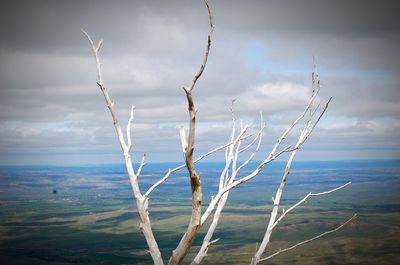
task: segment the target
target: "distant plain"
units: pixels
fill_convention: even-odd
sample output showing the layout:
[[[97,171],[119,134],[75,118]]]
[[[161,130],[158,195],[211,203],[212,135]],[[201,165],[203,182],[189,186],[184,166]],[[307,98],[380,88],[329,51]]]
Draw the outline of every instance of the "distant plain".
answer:
[[[47,264],[56,265],[79,264],[153,264],[147,254],[145,241],[139,230],[137,214],[126,174],[122,165],[104,165],[100,166],[61,167],[48,166],[0,167],[0,264]],[[329,162],[296,162],[281,203],[286,209],[310,192],[325,191],[352,180],[353,184],[335,193],[310,199],[282,222],[273,235],[268,254],[319,234],[336,227],[357,212],[358,218],[337,232],[269,260],[266,264],[397,264],[400,258],[400,161],[333,161]],[[271,199],[278,184],[283,163],[277,162],[265,169],[259,177],[244,186],[231,191],[229,199],[214,237],[221,239],[210,250],[204,264],[248,264],[257,244],[261,240],[266,227],[271,206]],[[166,260],[186,227],[190,212],[190,186],[184,170],[172,175],[170,180],[153,194],[150,201],[150,212],[155,234]],[[216,163],[199,164],[204,188],[204,204],[208,203],[210,197],[218,185],[218,171],[223,165]],[[145,167],[141,181],[143,190],[159,178],[172,164],[153,164]],[[184,263],[189,263],[206,230],[202,230],[195,243],[195,247]]]

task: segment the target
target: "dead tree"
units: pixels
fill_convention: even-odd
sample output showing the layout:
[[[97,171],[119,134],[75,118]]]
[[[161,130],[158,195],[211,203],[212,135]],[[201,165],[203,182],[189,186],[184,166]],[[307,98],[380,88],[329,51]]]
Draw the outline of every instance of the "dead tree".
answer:
[[[312,75],[312,93],[308,102],[300,116],[290,124],[278,139],[270,151],[252,172],[239,178],[239,172],[251,162],[259,150],[265,125],[261,114],[260,127],[254,135],[248,134],[249,126],[241,124],[237,125],[232,101],[232,128],[230,137],[226,144],[215,148],[201,155],[194,159],[196,132],[196,116],[197,110],[192,93],[207,64],[214,30],[213,15],[208,1],[204,0],[208,12],[209,22],[209,31],[203,59],[199,69],[195,74],[190,84],[183,87],[187,100],[189,120],[187,137],[185,128],[181,127],[179,132],[183,155],[185,163],[175,168],[168,170],[163,177],[144,192],[140,190],[138,177],[140,176],[145,163],[145,154],[142,158],[136,171],[133,166],[131,156],[132,147],[131,128],[134,116],[134,107],[132,106],[130,112],[130,117],[127,123],[125,136],[123,131],[115,108],[115,104],[110,97],[104,82],[99,54],[102,44],[102,39],[96,45],[86,31],[82,30],[89,41],[95,58],[97,71],[97,83],[103,95],[111,115],[119,142],[124,156],[127,172],[140,219],[140,228],[146,240],[154,264],[165,264],[152,229],[149,213],[149,201],[151,193],[158,187],[168,180],[173,173],[184,168],[188,171],[192,194],[192,208],[191,217],[186,231],[169,259],[169,265],[181,264],[190,250],[199,230],[212,215],[212,220],[198,252],[191,264],[200,264],[207,255],[210,246],[220,240],[212,238],[229,195],[230,190],[255,178],[267,164],[286,153],[290,154],[279,186],[275,195],[272,199],[273,206],[268,225],[263,239],[249,263],[255,264],[273,257],[279,254],[338,230],[353,219],[355,215],[338,227],[288,248],[279,251],[267,257],[263,257],[273,230],[282,219],[310,197],[324,195],[346,187],[350,182],[331,190],[318,193],[310,193],[297,203],[287,210],[282,209],[282,214],[278,217],[281,197],[290,172],[292,162],[304,143],[309,137],[329,106],[331,97],[323,107],[315,102],[320,90],[320,82],[314,67]],[[220,174],[218,191],[212,197],[206,208],[202,212],[202,191],[201,176],[196,170],[195,163],[216,152],[225,149],[225,165]],[[282,147],[283,142],[296,126],[303,125],[295,145]],[[253,147],[253,151],[247,158],[239,157],[243,153]]]

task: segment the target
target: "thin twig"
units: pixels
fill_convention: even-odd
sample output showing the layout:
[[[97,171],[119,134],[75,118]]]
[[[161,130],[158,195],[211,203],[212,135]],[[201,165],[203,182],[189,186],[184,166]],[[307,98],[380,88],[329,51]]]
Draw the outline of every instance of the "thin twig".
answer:
[[[204,0],[205,5],[206,4],[209,16],[210,30],[208,34],[207,40],[207,44],[202,63],[199,70],[198,71],[195,75],[193,79],[192,84],[186,89],[191,92],[195,86],[197,84],[196,83],[202,74],[206,66],[208,59],[208,57],[210,50],[212,40],[212,36],[214,31],[214,27],[212,11],[207,0]]]
[[[144,153],[142,157],[142,158],[141,162],[137,171],[137,176],[139,177],[141,174],[143,166],[147,163],[145,163],[146,153]]]
[[[284,211],[281,215],[275,222],[272,227],[272,229],[289,213],[303,203],[310,197],[317,196],[325,195],[339,190],[351,184],[351,182],[348,182],[348,183],[327,191],[316,193],[310,193],[305,196],[305,197],[295,204],[288,209]]]
[[[150,187],[145,194],[147,198],[150,194],[152,192],[160,185],[167,180],[170,175],[175,172],[180,170],[181,169],[185,168],[186,164],[182,164],[182,165],[176,167],[172,169],[169,169],[167,173],[164,176],[164,177],[159,180]],[[210,155],[227,147],[235,143],[235,140],[224,145],[215,148],[201,155],[192,162],[196,163],[200,161]],[[247,138],[251,136],[252,135],[246,135],[241,138],[242,140]]]
[[[314,237],[296,244],[290,247],[283,249],[282,249],[267,257],[261,259],[258,261],[265,261],[272,258],[273,257],[284,252],[291,250],[309,242],[320,238],[331,233],[333,233],[339,230],[354,219],[355,218],[357,217],[357,214],[354,214],[352,217],[342,224],[336,228],[323,233],[318,235]]]
[[[219,200],[221,199],[222,195],[239,185],[248,181],[255,177],[262,169],[264,166],[277,158],[290,149],[290,146],[287,146],[287,147],[271,157],[270,157],[265,160],[251,173],[246,176],[236,180],[226,186],[222,189],[214,196],[206,210],[203,214],[201,220],[202,225],[208,218],[212,212]]]
[[[129,179],[133,193],[140,218],[140,227],[148,245],[150,254],[155,264],[160,265],[164,264],[158,245],[153,233],[147,208],[148,202],[147,198],[142,195],[140,189],[138,181],[138,175],[135,174],[130,153],[131,144],[130,131],[131,123],[133,119],[133,106],[131,109],[131,113],[127,128],[127,138],[128,144],[126,143],[116,111],[114,102],[112,101],[104,84],[99,55],[99,51],[103,42],[100,40],[96,46],[88,33],[82,29],[82,31],[89,41],[91,45],[94,57],[96,62],[97,74],[98,79],[96,83],[97,83],[103,95],[113,120],[114,127],[116,131],[125,160],[125,163]],[[143,159],[140,168],[145,164]]]
[[[131,136],[131,127],[133,119],[133,114],[135,107],[133,106],[132,105],[130,113],[130,117],[128,121],[126,132],[128,142],[127,146],[128,146],[129,153],[131,150],[132,145]]]

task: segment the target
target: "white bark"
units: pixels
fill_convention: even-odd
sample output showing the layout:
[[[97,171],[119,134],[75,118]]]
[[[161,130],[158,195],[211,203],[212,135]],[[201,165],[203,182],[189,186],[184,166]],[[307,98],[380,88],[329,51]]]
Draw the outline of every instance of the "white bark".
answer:
[[[339,230],[350,222],[357,217],[357,214],[354,214],[352,217],[342,224],[334,229],[330,230],[311,238],[298,243],[292,246],[287,248],[281,249],[273,254],[259,260],[259,262],[265,261],[274,257],[277,255],[282,253],[296,248],[304,244],[308,243],[312,241],[320,238],[326,235],[330,234]]]
[[[114,107],[114,102],[112,101],[104,84],[101,68],[101,65],[99,56],[99,52],[102,42],[101,40],[96,47],[88,33],[83,30],[82,31],[86,36],[91,44],[96,63],[98,79],[97,83],[104,97],[113,120],[114,125],[125,160],[125,163],[136,204],[140,218],[140,227],[144,235],[149,248],[149,252],[155,264],[160,265],[164,264],[161,255],[159,248],[152,231],[148,210],[148,202],[145,196],[142,195],[140,189],[137,176],[134,171],[132,164],[130,152],[131,148],[131,137],[130,135],[131,125],[133,118],[133,106],[131,109],[131,113],[127,128],[127,139],[128,143],[126,143],[124,137],[118,118],[118,116]],[[139,170],[140,171],[144,161]]]
[[[145,194],[147,198],[154,190],[168,179],[171,175],[171,174],[184,168],[185,168],[186,164],[182,164],[182,165],[176,167],[168,170],[164,177],[159,180],[150,187]],[[227,147],[228,146],[233,144],[235,142],[231,142],[224,145],[217,147],[213,149],[208,152],[201,155],[192,162],[195,164],[200,161],[206,157],[215,153]],[[241,138],[242,140],[246,139],[252,135],[246,135]]]
[[[305,197],[295,204],[286,210],[284,210],[283,208],[282,213],[278,219],[276,220],[272,226],[272,229],[274,229],[277,224],[288,214],[303,203],[310,197],[317,196],[325,195],[339,190],[351,184],[351,182],[349,182],[345,184],[331,190],[317,193],[310,193],[305,196]]]
[[[235,180],[236,176],[240,170],[242,168],[250,162],[259,149],[262,137],[262,132],[265,127],[262,117],[261,115],[261,124],[260,129],[256,136],[245,148],[246,149],[254,145],[258,138],[258,143],[255,150],[243,164],[237,169],[237,161],[239,153],[244,150],[240,148],[242,140],[241,136],[246,132],[247,126],[241,125],[241,130],[238,136],[235,138],[235,123],[236,120],[232,106],[231,110],[232,112],[232,129],[230,141],[231,140],[235,139],[233,144],[226,148],[226,159],[225,166],[221,173],[220,178],[219,191],[223,190],[226,186],[230,184]],[[216,243],[219,239],[215,240],[211,240],[213,235],[219,222],[220,217],[223,210],[227,201],[229,194],[229,190],[223,194],[218,202],[218,205],[213,217],[212,221],[203,240],[202,245],[196,256],[191,264],[193,265],[200,264],[207,255],[208,250],[212,243]],[[231,169],[232,174],[229,174],[229,169]],[[212,197],[212,201],[214,200]]]
[[[260,172],[265,166],[267,164],[274,160],[284,153],[288,152],[292,152],[291,156],[293,156],[292,160],[300,147],[306,140],[328,107],[330,100],[329,100],[324,109],[320,115],[317,121],[311,127],[311,123],[303,130],[301,136],[300,136],[296,145],[292,150],[290,146],[286,146],[282,151],[276,152],[282,143],[293,129],[305,116],[307,112],[311,109],[312,105],[318,94],[320,89],[319,85],[314,91],[308,103],[303,111],[299,117],[291,124],[287,128],[278,139],[276,143],[273,147],[270,153],[259,165],[255,170],[246,176],[231,182],[230,184],[219,190],[219,191],[213,198],[210,203],[208,207],[202,216],[201,222],[204,223],[210,215],[221,198],[223,194],[235,187],[252,179],[260,173]],[[293,155],[293,151],[295,154]]]
[[[192,92],[198,80],[202,75],[207,63],[214,29],[212,12],[207,0],[204,0],[208,11],[210,27],[207,39],[207,43],[202,63],[197,73],[196,73],[190,86],[184,88],[188,104],[189,118],[189,128],[187,140],[186,142],[184,138],[185,136],[182,129],[180,134],[181,138],[182,148],[183,149],[186,167],[188,171],[192,190],[192,214],[187,229],[175,250],[173,250],[172,255],[169,261],[170,265],[180,264],[186,256],[190,249],[194,241],[201,226],[202,191],[201,180],[200,174],[196,172],[193,158],[193,154],[195,147],[196,116],[197,110],[192,96]]]
[[[82,30],[89,41],[95,58],[97,73],[97,83],[103,95],[111,115],[124,158],[130,183],[140,218],[140,227],[144,235],[149,248],[149,252],[155,264],[159,265],[164,264],[161,254],[152,230],[148,209],[150,194],[163,183],[175,172],[186,167],[187,168],[192,191],[192,213],[187,229],[169,260],[169,264],[181,264],[189,251],[199,230],[209,217],[214,213],[211,223],[203,240],[201,248],[192,262],[193,265],[201,263],[207,255],[210,246],[220,239],[211,240],[213,236],[228,198],[230,190],[256,177],[267,164],[276,159],[286,152],[290,154],[282,179],[273,201],[273,207],[269,222],[263,240],[256,250],[251,264],[255,264],[279,254],[338,230],[352,220],[355,216],[337,228],[295,245],[289,248],[281,250],[265,258],[261,258],[269,242],[273,230],[284,217],[310,197],[322,195],[336,191],[350,184],[346,184],[330,191],[309,194],[278,217],[279,204],[290,170],[293,161],[301,147],[311,134],[328,107],[330,98],[316,119],[314,118],[319,110],[320,103],[314,108],[315,100],[320,90],[320,83],[314,67],[312,75],[312,94],[303,112],[286,129],[278,139],[268,155],[264,156],[262,161],[255,170],[240,178],[236,178],[240,171],[248,165],[259,151],[265,126],[262,115],[260,127],[254,137],[245,147],[241,148],[243,141],[252,136],[247,134],[248,127],[240,123],[240,130],[236,131],[236,119],[232,104],[232,128],[228,144],[217,147],[193,160],[196,136],[196,117],[197,111],[192,93],[207,64],[214,28],[212,11],[207,0],[204,0],[208,13],[210,29],[207,38],[207,43],[202,62],[199,69],[195,74],[189,86],[183,88],[185,93],[188,105],[189,123],[187,135],[185,130],[182,126],[179,131],[181,145],[185,164],[168,170],[166,174],[149,188],[143,195],[138,182],[147,157],[144,153],[136,173],[132,164],[131,155],[132,144],[131,129],[134,117],[134,107],[132,106],[126,128],[126,137],[123,133],[114,104],[109,95],[104,83],[99,55],[102,39],[95,45],[89,34]],[[202,214],[202,188],[200,174],[196,173],[195,164],[204,158],[225,148],[225,165],[220,175],[218,192],[212,197],[206,209]],[[294,147],[288,146],[281,148],[282,144],[286,138],[305,117],[308,112],[308,117]],[[252,153],[238,164],[240,154],[251,148],[255,148]]]
[[[317,73],[313,72],[312,77],[312,83],[313,89],[311,97],[304,111],[295,121],[282,136],[279,140],[277,144],[281,141],[282,138],[286,137],[288,130],[290,130],[299,122],[304,118],[307,112],[309,112],[309,116],[305,123],[304,127],[301,131],[294,149],[291,154],[287,162],[284,173],[282,177],[281,181],[276,193],[275,197],[272,198],[273,202],[273,206],[270,217],[268,225],[265,233],[263,239],[253,257],[250,264],[254,265],[259,263],[262,255],[265,251],[270,241],[270,238],[275,227],[277,223],[276,219],[278,213],[280,202],[287,179],[290,173],[291,166],[295,158],[301,147],[311,134],[315,127],[318,123],[328,107],[331,100],[331,97],[328,101],[315,122],[312,121],[313,118],[316,112],[313,108],[314,101],[320,90],[320,84]]]

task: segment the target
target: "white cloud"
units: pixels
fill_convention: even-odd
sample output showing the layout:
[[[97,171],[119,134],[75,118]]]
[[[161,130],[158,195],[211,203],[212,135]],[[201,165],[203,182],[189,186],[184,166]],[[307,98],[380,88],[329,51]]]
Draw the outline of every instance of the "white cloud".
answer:
[[[0,46],[0,156],[14,163],[23,163],[32,159],[39,163],[38,154],[46,155],[53,163],[81,155],[76,161],[120,161],[119,149],[107,108],[96,84],[95,66],[88,43],[79,31],[80,27],[86,28],[95,38],[103,37],[104,43],[101,53],[106,85],[119,113],[121,122],[125,127],[131,104],[136,106],[133,132],[136,152],[149,152],[157,159],[181,160],[177,127],[187,124],[187,106],[181,87],[188,84],[199,67],[203,54],[208,29],[206,9],[200,1],[162,1],[101,2],[94,4],[86,2],[47,3],[45,10],[39,9],[33,4],[26,4],[27,12],[23,15],[15,5],[0,10],[1,15],[0,31],[5,37]],[[299,3],[260,1],[249,3],[238,1],[222,2],[218,1],[213,4],[216,28],[208,65],[194,92],[198,113],[198,150],[226,141],[230,125],[230,100],[236,98],[236,114],[247,123],[258,124],[259,111],[263,112],[268,125],[268,144],[288,124],[300,114],[310,94],[311,57],[316,54],[322,85],[321,98],[334,97],[326,116],[311,139],[310,147],[329,146],[326,152],[341,147],[367,148],[373,143],[375,149],[387,150],[399,140],[398,128],[400,114],[399,29],[393,18],[397,16],[389,4],[373,9],[370,1],[361,7],[353,3],[346,9],[333,1],[324,6]],[[370,16],[371,12],[391,18],[392,23]],[[325,17],[318,10],[329,8],[333,12]],[[99,10],[109,10],[99,18]],[[57,16],[67,11],[72,16]],[[59,158],[50,158],[53,153],[59,154]],[[353,15],[360,7],[363,11]],[[18,160],[25,153],[23,161]],[[334,158],[341,156],[336,152]]]
[[[18,136],[22,138],[30,137],[39,135],[41,132],[42,131],[36,128],[17,128],[15,131],[17,136],[18,138]]]
[[[305,105],[310,96],[310,89],[302,85],[285,82],[283,83],[268,83],[251,88],[238,95],[238,99],[244,104],[243,108],[256,112],[258,111],[262,111],[269,115],[276,113],[280,113],[283,111],[290,111]]]

